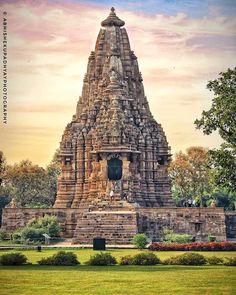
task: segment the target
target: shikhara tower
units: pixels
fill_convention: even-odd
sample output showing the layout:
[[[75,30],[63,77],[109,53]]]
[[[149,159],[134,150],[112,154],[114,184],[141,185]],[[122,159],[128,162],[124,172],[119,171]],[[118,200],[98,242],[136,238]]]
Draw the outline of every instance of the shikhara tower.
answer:
[[[66,126],[60,146],[61,174],[59,178],[57,198],[53,208],[79,208],[91,211],[96,210],[106,210],[113,207],[167,207],[173,205],[170,190],[171,186],[167,171],[167,167],[170,156],[170,150],[163,129],[152,116],[144,90],[142,76],[139,70],[137,58],[131,49],[128,36],[124,27],[125,22],[117,17],[112,7],[109,16],[101,23],[102,27],[97,38],[95,49],[89,56],[87,70],[84,79],[82,94],[77,104],[76,113],[73,117],[72,122]]]

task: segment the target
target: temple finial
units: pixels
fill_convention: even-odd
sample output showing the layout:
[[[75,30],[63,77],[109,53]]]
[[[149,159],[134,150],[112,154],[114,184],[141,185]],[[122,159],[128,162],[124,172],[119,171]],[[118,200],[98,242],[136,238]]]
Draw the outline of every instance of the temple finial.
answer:
[[[125,22],[117,17],[116,13],[115,12],[115,8],[113,7],[111,7],[110,13],[108,17],[103,21],[102,21],[101,25],[105,27],[111,26],[115,26],[120,27],[125,25]]]

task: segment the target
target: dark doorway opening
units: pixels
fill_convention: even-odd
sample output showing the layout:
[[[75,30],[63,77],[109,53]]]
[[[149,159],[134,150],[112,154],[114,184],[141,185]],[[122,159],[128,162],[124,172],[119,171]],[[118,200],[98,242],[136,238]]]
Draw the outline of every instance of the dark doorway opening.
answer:
[[[122,161],[119,159],[116,158],[108,160],[108,176],[109,180],[120,180],[122,177]]]

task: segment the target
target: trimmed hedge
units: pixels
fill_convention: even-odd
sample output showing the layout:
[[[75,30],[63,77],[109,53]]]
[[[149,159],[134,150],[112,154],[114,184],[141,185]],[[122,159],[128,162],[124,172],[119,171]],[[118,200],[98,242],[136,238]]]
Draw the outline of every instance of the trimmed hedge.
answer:
[[[133,257],[129,255],[121,257],[120,261],[120,265],[132,265],[133,263]]]
[[[86,263],[87,265],[102,266],[114,265],[117,264],[116,258],[114,257],[109,253],[100,252],[100,253],[94,255],[90,257],[90,258]]]
[[[179,256],[178,257],[178,264],[183,265],[202,265],[206,264],[207,260],[206,259],[203,255],[196,253],[185,253]]]
[[[207,259],[207,263],[211,265],[214,265],[223,264],[224,260],[224,259],[214,256],[209,257],[205,258]]]
[[[163,261],[163,264],[174,265],[203,265],[207,263],[207,262],[206,258],[202,255],[198,253],[184,253],[184,254],[172,257],[169,258]]]
[[[226,257],[226,259],[225,257],[226,261],[224,261],[224,265],[229,266],[236,266],[236,257]]]
[[[3,265],[19,265],[26,264],[27,262],[27,257],[21,253],[15,252],[11,253],[9,253],[1,255],[0,258],[0,264]]]
[[[152,243],[149,247],[150,250],[155,251],[235,251],[236,249],[236,243],[232,242],[196,242],[192,243],[176,244],[165,244],[154,242],[156,243]]]
[[[141,253],[134,255],[132,260],[132,264],[135,265],[153,265],[160,264],[161,262],[159,258],[153,253]]]
[[[39,262],[38,260],[38,264],[43,265],[65,265],[63,266],[77,265],[81,263],[77,260],[77,255],[72,252],[58,251],[60,252],[58,252],[50,257],[44,258],[42,258]]]

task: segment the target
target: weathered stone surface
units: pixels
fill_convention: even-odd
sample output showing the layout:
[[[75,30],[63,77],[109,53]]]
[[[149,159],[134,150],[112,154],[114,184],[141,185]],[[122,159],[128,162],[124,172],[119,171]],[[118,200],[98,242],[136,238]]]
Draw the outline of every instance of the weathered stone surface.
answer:
[[[24,226],[30,219],[42,217],[46,214],[56,215],[63,230],[62,237],[73,237],[73,242],[83,244],[91,244],[94,237],[101,237],[106,238],[108,244],[129,244],[134,234],[138,232],[144,232],[153,240],[159,239],[163,237],[163,228],[173,229],[176,233],[187,233],[193,235],[198,240],[206,241],[209,234],[217,237],[217,240],[226,240],[226,231],[225,214],[223,208],[141,208],[133,210],[126,208],[121,212],[118,207],[108,211],[101,210],[99,211],[86,211],[79,209],[73,209],[69,208],[61,209],[16,209],[8,208],[3,210],[3,221],[2,228],[8,232]],[[231,221],[231,227],[230,227],[231,238],[235,237],[235,220]],[[231,212],[230,214],[226,214],[226,218],[235,217],[235,212]]]
[[[196,241],[207,241],[209,235],[216,236],[217,240],[222,241],[226,240],[226,233],[225,214],[223,208],[145,208],[147,209],[141,208],[143,209],[137,209],[138,215],[138,232],[145,232],[150,238],[154,240],[158,240],[163,237],[163,229],[168,228],[174,230],[175,233],[187,233],[195,237]]]
[[[62,229],[62,236],[65,237],[72,238],[78,221],[82,217],[83,211],[79,209],[55,209],[51,208],[45,209],[46,208],[41,209],[37,208],[38,209],[22,208],[6,208],[3,210],[2,221],[2,226],[1,228],[9,233],[15,230],[25,226],[30,220],[35,219],[42,217],[46,215],[53,215],[57,217],[59,222]]]
[[[229,211],[225,213],[226,225],[227,238],[232,239],[236,239],[236,211]]]
[[[137,233],[137,217],[135,212],[129,211],[93,211],[91,212],[85,212],[82,217],[78,223],[74,234],[73,243],[86,244],[92,244],[93,238],[98,237],[105,238],[108,244],[131,244],[133,236]]]
[[[95,49],[89,56],[87,71],[85,75],[82,94],[78,102],[76,112],[71,123],[67,124],[60,146],[60,155],[62,171],[59,181],[57,197],[54,208],[82,208],[86,209],[91,205],[96,207],[105,200],[109,209],[109,195],[112,189],[116,195],[116,200],[119,201],[125,198],[127,202],[144,207],[152,207],[173,206],[170,189],[170,182],[167,172],[167,167],[170,156],[170,150],[161,125],[156,122],[151,113],[144,91],[141,74],[139,70],[137,59],[130,47],[128,35],[125,28],[120,28],[125,24],[116,15],[112,7],[109,17],[101,23],[104,28],[100,30],[96,43]],[[121,160],[122,178],[115,180],[109,179],[108,162],[112,159]]]

